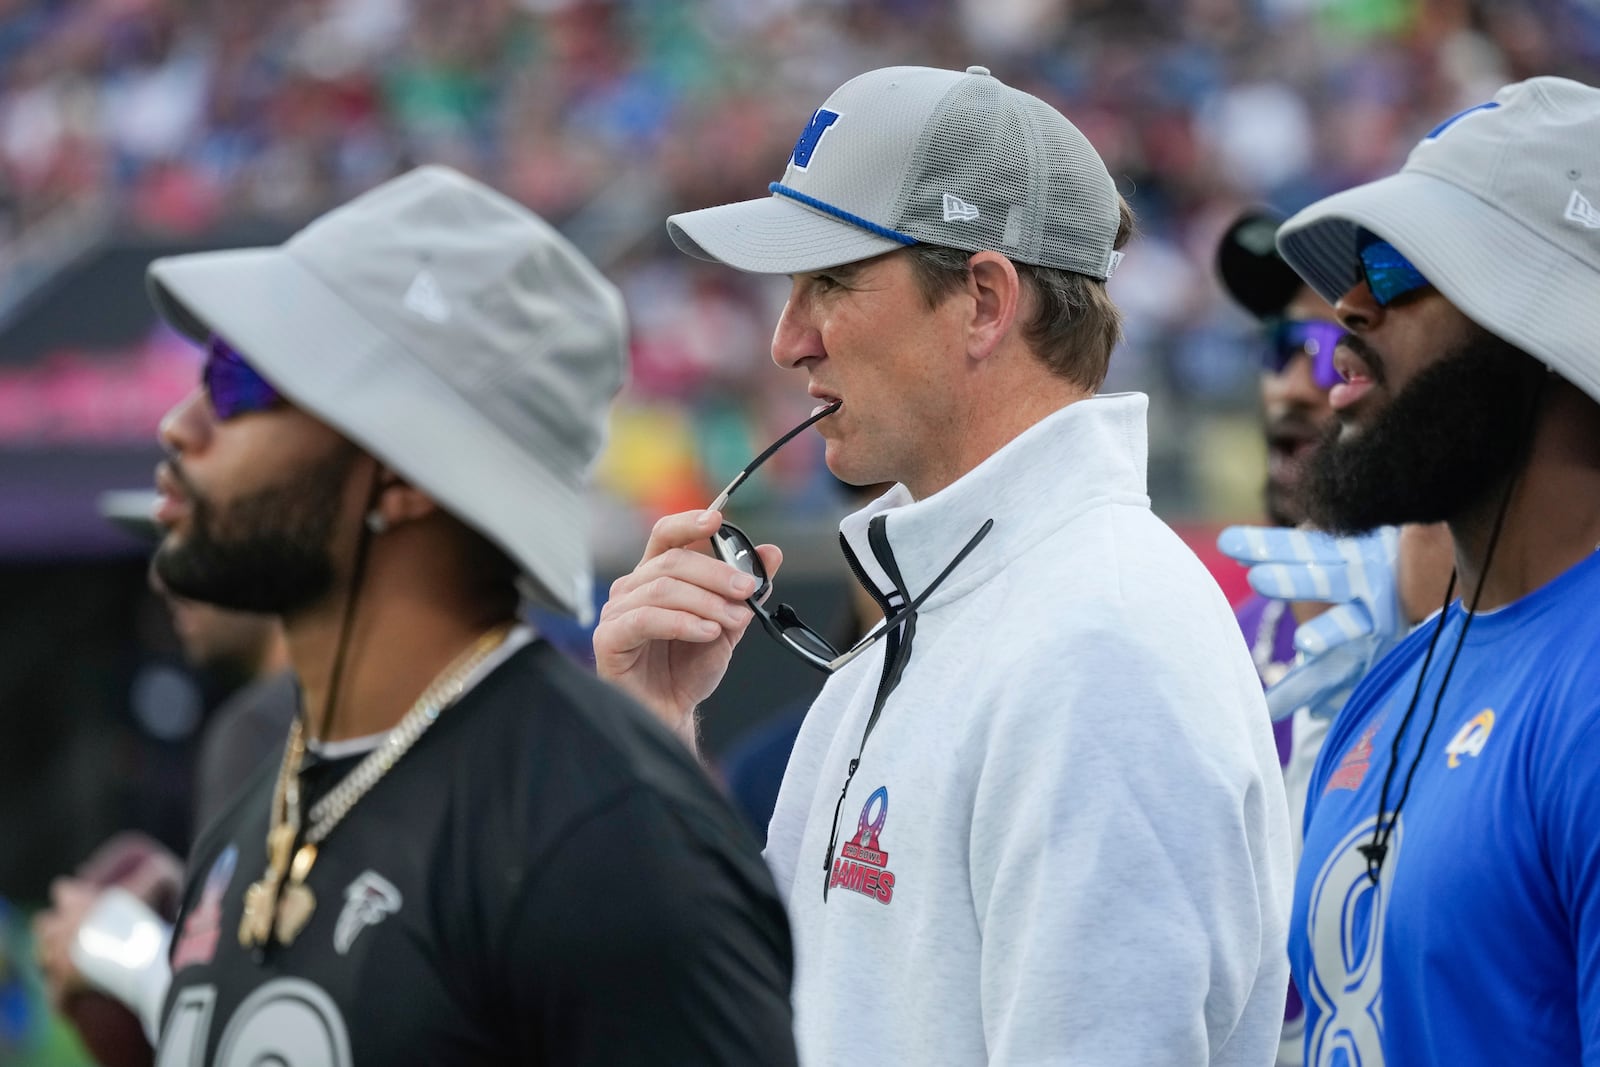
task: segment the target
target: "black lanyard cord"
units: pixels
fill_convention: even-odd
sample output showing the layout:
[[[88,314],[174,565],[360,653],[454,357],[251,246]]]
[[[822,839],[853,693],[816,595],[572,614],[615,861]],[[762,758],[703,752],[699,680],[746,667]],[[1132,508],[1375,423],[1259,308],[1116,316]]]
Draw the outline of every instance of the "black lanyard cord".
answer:
[[[990,532],[994,524],[992,518],[987,520],[921,594],[912,599],[900,615],[899,627],[887,636],[884,667],[872,709],[863,732],[856,757],[851,759],[831,823],[830,839],[824,862],[824,901],[828,896],[838,836],[839,815],[853,777],[859,766],[866,742],[877,723],[889,696],[899,684],[910,655],[918,609]],[[890,554],[886,560],[877,550],[880,546],[888,550],[882,514],[869,523],[869,539],[902,598],[909,596]]]

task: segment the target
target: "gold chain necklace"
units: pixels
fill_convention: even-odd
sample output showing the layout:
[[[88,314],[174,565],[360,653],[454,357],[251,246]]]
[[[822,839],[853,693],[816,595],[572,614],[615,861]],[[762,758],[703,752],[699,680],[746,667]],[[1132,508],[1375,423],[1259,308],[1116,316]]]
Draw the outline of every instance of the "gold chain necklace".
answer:
[[[309,921],[317,902],[305,882],[317,857],[318,846],[451,704],[461,697],[467,678],[505,641],[515,623],[507,622],[484,633],[433,680],[385,739],[340,781],[309,813],[310,825],[298,850],[294,848],[301,830],[300,775],[306,747],[300,718],[293,721],[274,793],[266,842],[267,868],[262,877],[247,889],[238,937],[242,948],[264,946],[275,937],[281,945],[290,945]]]

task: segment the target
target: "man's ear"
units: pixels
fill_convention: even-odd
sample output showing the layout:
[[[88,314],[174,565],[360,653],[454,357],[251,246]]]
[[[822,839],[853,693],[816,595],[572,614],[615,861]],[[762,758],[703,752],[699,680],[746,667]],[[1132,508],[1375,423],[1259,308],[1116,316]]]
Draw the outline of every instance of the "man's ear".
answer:
[[[438,506],[431,496],[411,485],[396,474],[386,468],[379,468],[378,485],[373,505],[366,516],[367,525],[375,532],[382,532],[403,523],[425,518],[439,510]]]
[[[968,353],[971,358],[984,359],[994,352],[1015,325],[1022,296],[1022,282],[1015,265],[1008,257],[993,251],[980,251],[969,259],[968,294],[973,300],[973,313],[968,325]]]

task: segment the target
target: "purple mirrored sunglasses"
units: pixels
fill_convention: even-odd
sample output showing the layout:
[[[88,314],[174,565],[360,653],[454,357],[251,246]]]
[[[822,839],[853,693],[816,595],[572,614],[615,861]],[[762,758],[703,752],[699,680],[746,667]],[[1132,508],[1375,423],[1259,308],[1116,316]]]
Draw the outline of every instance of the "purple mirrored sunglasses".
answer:
[[[282,402],[284,397],[269,383],[234,349],[220,337],[213,335],[208,342],[201,378],[218,421],[225,421],[246,413],[264,411]]]
[[[1336,323],[1320,320],[1286,320],[1276,324],[1271,331],[1268,345],[1263,354],[1264,369],[1275,374],[1281,374],[1295,358],[1303,354],[1309,357],[1313,381],[1318,388],[1328,390],[1343,379],[1333,364],[1334,350],[1346,331]]]

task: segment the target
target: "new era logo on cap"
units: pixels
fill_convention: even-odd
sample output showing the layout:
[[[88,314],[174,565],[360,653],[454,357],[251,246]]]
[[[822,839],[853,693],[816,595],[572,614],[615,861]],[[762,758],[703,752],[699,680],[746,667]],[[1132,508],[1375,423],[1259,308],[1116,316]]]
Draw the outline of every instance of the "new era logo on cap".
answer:
[[[980,218],[980,210],[975,206],[950,193],[944,193],[942,199],[943,220],[947,222],[956,221],[970,221]]]
[[[1573,190],[1567,203],[1564,213],[1564,218],[1589,229],[1600,229],[1600,210],[1596,209],[1594,205],[1577,190]]]
[[[427,269],[418,272],[408,288],[403,298],[404,306],[436,324],[443,324],[451,318],[451,310],[439,287],[437,280]]]

